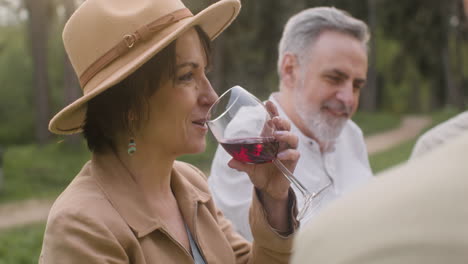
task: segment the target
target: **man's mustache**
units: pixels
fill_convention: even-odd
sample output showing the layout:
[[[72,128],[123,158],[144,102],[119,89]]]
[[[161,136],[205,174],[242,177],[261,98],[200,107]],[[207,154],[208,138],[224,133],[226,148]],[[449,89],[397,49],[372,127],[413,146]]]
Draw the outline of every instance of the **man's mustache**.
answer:
[[[352,107],[350,106],[348,106],[343,103],[339,101],[333,100],[328,100],[330,101],[326,101],[323,105],[322,108],[327,108],[337,113],[346,115],[349,118],[351,115],[352,111]]]

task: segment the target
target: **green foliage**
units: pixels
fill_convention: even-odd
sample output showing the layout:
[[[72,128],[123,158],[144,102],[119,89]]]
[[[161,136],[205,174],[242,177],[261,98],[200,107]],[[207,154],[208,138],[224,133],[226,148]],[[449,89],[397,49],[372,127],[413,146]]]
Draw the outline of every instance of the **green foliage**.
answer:
[[[63,26],[62,24],[55,23],[51,29],[49,41],[48,45],[50,51],[48,55],[48,64],[49,72],[48,72],[50,87],[50,91],[51,109],[53,115],[65,106],[64,101],[64,79],[63,81],[64,67],[63,67],[65,52],[61,37],[61,33]]]
[[[37,263],[38,261],[42,245],[43,235],[46,226],[42,223],[27,226],[25,227],[19,227],[9,230],[0,231],[0,264],[30,264]]]
[[[33,104],[33,99],[31,91],[32,80],[31,71],[32,73],[31,59],[27,54],[25,44],[26,42],[22,30],[22,26],[19,25],[14,27],[0,27],[0,121],[0,145],[24,142],[30,142],[33,136],[34,127],[33,112],[31,107]]]
[[[380,91],[381,102],[380,107],[381,110],[394,112],[400,114],[417,111],[429,111],[430,107],[431,93],[431,88],[429,78],[424,78],[420,70],[412,57],[406,55],[400,42],[385,35],[381,29],[375,33],[377,54],[379,55],[376,66],[381,80]]]
[[[79,171],[84,164],[91,156],[84,145],[72,146],[65,144],[54,143],[41,147],[34,145],[12,146],[7,149],[4,158],[4,185],[0,194],[0,201],[17,200],[38,197],[54,197],[62,191]]]
[[[243,86],[261,99],[265,99],[270,93],[278,89],[277,72],[276,68],[278,43],[286,20],[293,14],[304,8],[304,5],[298,1],[268,0],[258,0],[254,1],[242,1],[242,10],[236,20],[219,38],[214,45],[220,44],[221,52],[223,59],[223,65],[215,65],[215,67],[222,67],[221,73],[222,77],[220,91],[222,91],[236,84]]]
[[[13,25],[0,27],[0,118],[3,122],[0,123],[0,145],[20,144],[31,143],[34,141],[35,116],[35,105],[32,78],[33,72],[29,46],[30,42],[27,35],[26,25],[22,24]],[[63,106],[63,57],[64,53],[60,35],[62,25],[54,24],[51,29],[49,41],[48,66],[50,89],[51,108],[54,113],[58,111]]]

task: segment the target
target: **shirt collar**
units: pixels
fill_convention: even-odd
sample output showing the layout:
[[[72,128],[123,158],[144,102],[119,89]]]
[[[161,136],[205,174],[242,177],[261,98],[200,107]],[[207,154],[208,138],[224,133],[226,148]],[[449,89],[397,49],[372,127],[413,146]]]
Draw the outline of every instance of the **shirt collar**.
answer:
[[[107,197],[111,204],[136,234],[139,238],[145,236],[155,230],[165,226],[164,222],[158,215],[158,213],[151,209],[138,186],[121,162],[113,152],[108,154],[94,154],[91,162],[92,174],[97,180],[99,185]],[[196,187],[188,181],[186,172],[174,165],[171,175],[171,186],[185,221],[190,226],[195,215],[197,202],[206,203],[210,198],[210,194]],[[153,176],[158,178],[158,175]]]

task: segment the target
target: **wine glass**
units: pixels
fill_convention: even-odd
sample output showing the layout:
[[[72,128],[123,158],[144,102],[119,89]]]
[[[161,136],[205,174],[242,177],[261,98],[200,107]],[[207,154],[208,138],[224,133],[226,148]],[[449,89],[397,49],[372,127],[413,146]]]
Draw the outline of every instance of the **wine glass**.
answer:
[[[316,192],[310,192],[276,157],[279,148],[279,144],[272,135],[275,130],[270,114],[264,105],[260,100],[240,86],[234,86],[221,95],[218,99],[211,107],[208,113],[207,124],[217,141],[234,159],[244,163],[257,164],[273,162],[276,166],[291,183],[294,188],[302,195],[303,201],[298,214],[298,219],[301,220],[309,213],[312,201],[317,196],[324,190],[332,184],[332,180],[324,187]]]

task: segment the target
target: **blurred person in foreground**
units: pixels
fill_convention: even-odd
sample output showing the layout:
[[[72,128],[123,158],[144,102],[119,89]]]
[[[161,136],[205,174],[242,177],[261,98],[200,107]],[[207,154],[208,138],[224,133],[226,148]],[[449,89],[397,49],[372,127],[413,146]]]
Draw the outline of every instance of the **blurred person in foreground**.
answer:
[[[174,160],[180,155],[205,151],[206,117],[209,108],[218,98],[205,74],[209,66],[209,42],[226,28],[238,14],[240,7],[239,0],[220,0],[194,16],[180,1],[174,0],[86,0],[68,21],[63,34],[65,47],[83,88],[84,95],[56,115],[49,124],[49,129],[56,134],[83,133],[92,152],[92,158],[55,202],[49,214],[39,263],[283,263],[288,263],[293,236],[298,224],[295,218],[295,198],[288,182],[272,164],[253,166],[232,162],[229,166],[247,171],[255,187],[250,217],[254,238],[252,245],[236,233],[214,204],[204,174],[194,166]],[[283,132],[276,140],[291,147],[282,150],[285,165],[293,170],[300,154],[294,149],[298,138],[288,131],[288,121],[274,117],[275,128]]]
[[[358,107],[359,95],[366,81],[368,64],[367,45],[369,38],[368,28],[365,23],[352,17],[343,11],[328,7],[318,7],[304,10],[290,18],[285,27],[279,46],[278,72],[280,81],[278,92],[272,94],[269,99],[277,106],[280,116],[291,121],[291,131],[300,137],[298,149],[301,155],[294,174],[309,190],[320,191],[327,183],[328,178],[332,180],[333,185],[325,190],[313,201],[311,213],[303,220],[308,221],[330,202],[370,180],[372,176],[366,148],[361,129],[350,119]],[[249,205],[251,201],[252,184],[246,174],[225,166],[232,157],[219,145],[214,158],[208,182],[216,204],[233,223],[236,229],[247,239],[253,240],[248,220]],[[249,126],[241,126],[247,130]]]
[[[302,228],[295,241],[292,264],[318,263],[365,264],[438,264],[442,263],[463,264],[468,263],[468,208],[465,202],[468,197],[466,189],[468,185],[468,164],[467,160],[468,138],[468,131],[465,127],[466,113],[462,114],[436,128],[427,137],[423,137],[421,142],[429,140],[419,152],[417,147],[413,152],[414,158],[403,164],[379,175],[368,185],[331,205],[314,222]],[[452,136],[441,140],[438,136],[447,133]],[[468,0],[464,0],[465,12],[468,15]]]
[[[465,264],[468,260],[468,208],[465,201],[467,200],[468,172],[467,152],[468,146],[468,130],[461,135],[418,158],[376,176],[370,184],[329,206],[314,222],[302,228],[294,244],[293,264],[315,263],[368,264],[374,263],[385,264],[438,264],[442,263]]]

